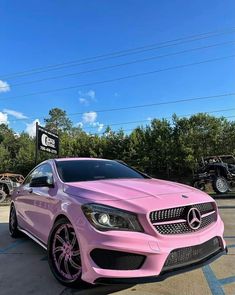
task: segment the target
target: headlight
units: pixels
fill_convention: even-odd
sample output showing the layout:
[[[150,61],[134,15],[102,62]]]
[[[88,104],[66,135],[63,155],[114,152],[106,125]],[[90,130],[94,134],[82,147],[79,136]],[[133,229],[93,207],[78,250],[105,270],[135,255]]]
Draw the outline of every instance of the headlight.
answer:
[[[96,204],[87,204],[82,206],[82,209],[86,217],[91,224],[96,228],[102,231],[111,230],[117,230],[132,231],[143,232],[143,229],[138,220],[136,215],[132,213],[112,207]]]

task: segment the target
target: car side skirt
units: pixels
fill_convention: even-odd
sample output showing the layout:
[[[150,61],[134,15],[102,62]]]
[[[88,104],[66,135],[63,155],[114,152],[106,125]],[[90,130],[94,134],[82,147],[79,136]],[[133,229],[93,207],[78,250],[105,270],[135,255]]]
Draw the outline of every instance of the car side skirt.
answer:
[[[33,235],[27,231],[19,227],[18,226],[18,230],[25,234],[31,239],[41,246],[43,248],[46,250],[47,250],[47,246],[37,238]]]

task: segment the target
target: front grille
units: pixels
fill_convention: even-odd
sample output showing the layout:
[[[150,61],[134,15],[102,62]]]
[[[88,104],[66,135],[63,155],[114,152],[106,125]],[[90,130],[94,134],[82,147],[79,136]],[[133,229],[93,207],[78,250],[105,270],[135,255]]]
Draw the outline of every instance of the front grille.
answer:
[[[150,215],[150,220],[153,225],[157,231],[161,234],[167,235],[172,234],[181,234],[194,232],[200,229],[204,228],[208,226],[217,220],[217,214],[213,203],[203,203],[201,204],[197,204],[193,205],[174,208],[165,209],[151,212]],[[201,222],[200,227],[196,229],[192,229],[189,225],[187,221],[187,217],[188,213],[191,208],[195,208],[198,209],[201,215]]]
[[[101,249],[94,249],[90,254],[91,257],[96,264],[98,266],[103,269],[124,270],[133,270],[141,268],[144,262],[146,257],[143,255],[125,252],[111,250]]]
[[[170,270],[172,270],[195,263],[199,262],[208,258],[214,254],[218,253],[221,248],[220,241],[218,237],[215,237],[202,244],[194,246],[182,248],[181,248],[171,251],[166,260],[163,269],[162,273],[163,272]]]

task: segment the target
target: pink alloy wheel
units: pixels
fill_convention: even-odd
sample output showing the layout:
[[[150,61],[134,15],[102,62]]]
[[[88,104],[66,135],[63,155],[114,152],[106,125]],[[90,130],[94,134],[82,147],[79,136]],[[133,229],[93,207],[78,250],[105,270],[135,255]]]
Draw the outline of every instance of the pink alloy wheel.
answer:
[[[74,281],[80,277],[82,269],[81,265],[80,252],[75,232],[71,224],[64,224],[59,226],[54,235],[52,245],[52,249],[53,259],[57,270],[60,275],[70,281]]]

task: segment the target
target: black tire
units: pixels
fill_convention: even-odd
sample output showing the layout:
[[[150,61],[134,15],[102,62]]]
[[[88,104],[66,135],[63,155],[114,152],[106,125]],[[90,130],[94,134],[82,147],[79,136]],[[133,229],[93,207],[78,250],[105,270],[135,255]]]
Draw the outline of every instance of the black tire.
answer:
[[[7,194],[2,190],[0,190],[0,203],[3,203],[5,200],[7,196]]]
[[[65,218],[60,218],[54,225],[50,233],[48,241],[48,260],[50,268],[53,274],[58,281],[64,285],[68,287],[81,287],[87,284],[81,280],[82,270],[82,266],[81,262],[79,246],[75,232],[70,222]]]
[[[17,238],[22,236],[21,232],[18,229],[18,224],[17,220],[16,211],[14,205],[11,205],[9,217],[9,232],[11,237],[13,238]]]
[[[228,192],[229,190],[229,185],[227,181],[224,177],[220,176],[219,176],[215,177],[215,178],[212,183],[212,186],[215,192],[219,194],[224,194]]]

